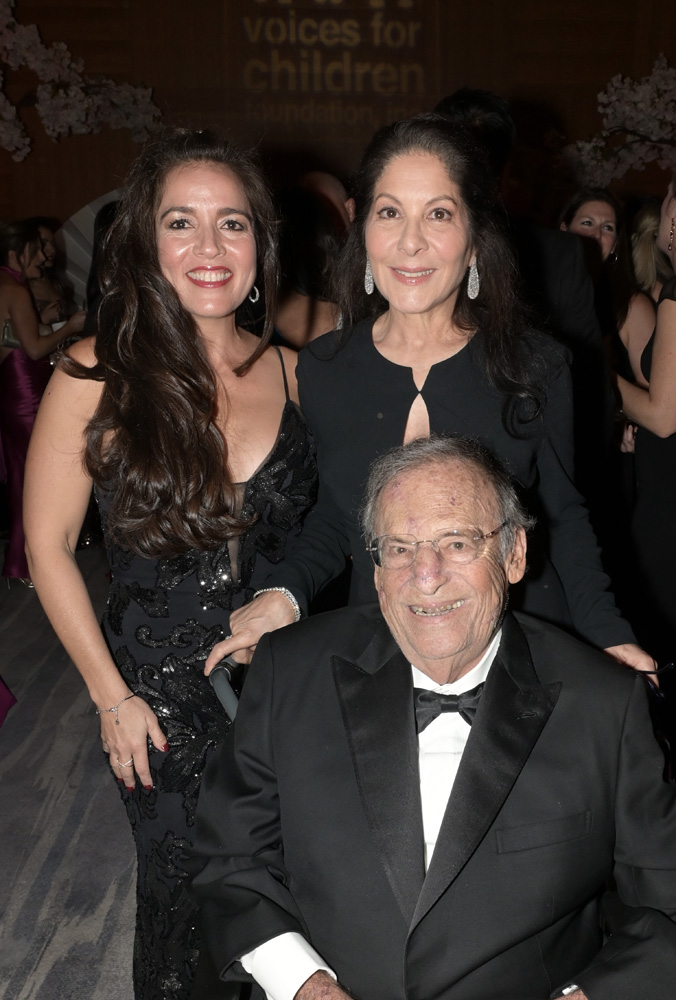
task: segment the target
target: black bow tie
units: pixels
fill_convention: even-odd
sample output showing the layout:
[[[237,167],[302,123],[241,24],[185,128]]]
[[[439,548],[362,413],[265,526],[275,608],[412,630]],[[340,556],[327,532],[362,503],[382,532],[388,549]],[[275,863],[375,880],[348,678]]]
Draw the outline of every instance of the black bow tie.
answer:
[[[414,688],[416,718],[418,733],[420,733],[443,712],[459,712],[462,717],[471,727],[479,702],[484,685],[483,683],[468,691],[458,694],[445,694],[431,690]]]

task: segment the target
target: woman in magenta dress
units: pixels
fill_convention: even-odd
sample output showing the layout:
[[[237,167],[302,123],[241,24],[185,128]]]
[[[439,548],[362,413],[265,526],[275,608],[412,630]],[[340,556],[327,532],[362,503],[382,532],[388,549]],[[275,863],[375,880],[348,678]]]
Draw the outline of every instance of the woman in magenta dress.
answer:
[[[24,536],[22,520],[22,500],[25,460],[37,409],[51,373],[49,355],[61,342],[81,329],[84,315],[78,313],[56,332],[40,336],[40,319],[27,284],[28,279],[39,276],[39,268],[45,259],[40,243],[38,227],[17,223],[0,228],[0,327],[8,320],[19,347],[0,346],[0,436],[6,469],[8,502],[10,513],[10,533],[2,573],[5,577],[19,579],[30,586],[30,578],[24,550]]]

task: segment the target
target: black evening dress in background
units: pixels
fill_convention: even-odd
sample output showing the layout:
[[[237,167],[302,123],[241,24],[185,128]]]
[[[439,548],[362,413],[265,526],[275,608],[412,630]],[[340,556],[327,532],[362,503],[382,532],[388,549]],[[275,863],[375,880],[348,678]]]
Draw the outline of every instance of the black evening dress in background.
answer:
[[[641,630],[639,637],[647,649],[660,660],[660,665],[676,659],[676,528],[674,524],[674,515],[676,511],[676,433],[663,439],[640,426],[636,434],[635,455],[637,497],[633,520],[633,533],[639,576],[636,598],[638,603],[637,627]],[[641,369],[646,380],[650,382],[655,333],[654,332],[641,357]],[[658,304],[658,319],[660,305],[665,299],[676,300],[676,277],[664,284]],[[676,338],[676,330],[670,334]]]
[[[136,1000],[188,1000],[200,946],[195,907],[188,890],[185,862],[192,840],[195,808],[202,774],[208,756],[228,730],[228,720],[203,671],[206,658],[214,644],[228,634],[229,613],[250,601],[272,567],[283,559],[316,495],[316,470],[314,454],[303,416],[287,395],[276,445],[260,469],[241,487],[243,516],[258,515],[255,524],[242,535],[209,552],[189,551],[181,555],[155,559],[144,558],[112,543],[106,529],[108,496],[98,493],[112,579],[103,622],[104,633],[118,668],[130,689],[144,699],[156,714],[170,747],[168,754],[150,748],[153,789],[145,792],[138,781],[132,793],[121,787],[138,854],[137,915],[134,955],[134,983]]]

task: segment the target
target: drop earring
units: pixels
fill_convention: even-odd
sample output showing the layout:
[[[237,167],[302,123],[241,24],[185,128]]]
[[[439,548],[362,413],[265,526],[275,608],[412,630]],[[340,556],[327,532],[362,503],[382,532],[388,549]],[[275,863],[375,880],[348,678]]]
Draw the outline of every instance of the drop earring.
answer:
[[[474,300],[478,297],[480,288],[480,280],[475,256],[472,261],[469,271],[467,287],[467,294],[469,299]]]
[[[258,289],[254,284],[250,292],[248,297],[250,302],[253,304],[257,303],[260,297],[260,293]]]
[[[364,280],[364,288],[367,295],[373,294],[375,286],[370,260],[367,256]]]
[[[674,236],[674,231],[676,222],[676,218],[672,218],[671,223],[671,227],[669,237],[668,252],[671,252],[673,246]]]

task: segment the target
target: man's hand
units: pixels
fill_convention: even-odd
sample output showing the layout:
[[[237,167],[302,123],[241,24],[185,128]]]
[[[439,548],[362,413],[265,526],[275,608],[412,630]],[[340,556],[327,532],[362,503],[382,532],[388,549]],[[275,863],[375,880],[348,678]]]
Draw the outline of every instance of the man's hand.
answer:
[[[329,974],[323,971],[318,971],[311,976],[296,993],[294,1000],[350,1000],[350,995],[343,991]],[[565,1000],[588,1000],[587,995],[581,990],[577,990],[571,994],[567,994]]]
[[[301,987],[296,994],[294,1000],[350,1000],[350,995],[341,989],[333,978],[326,971],[319,971],[310,976]]]

